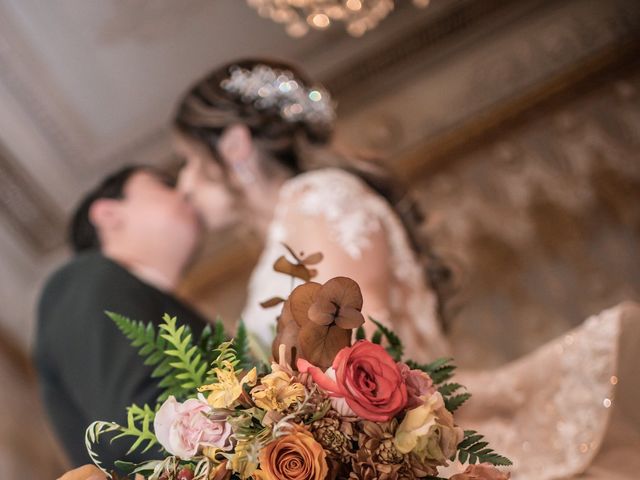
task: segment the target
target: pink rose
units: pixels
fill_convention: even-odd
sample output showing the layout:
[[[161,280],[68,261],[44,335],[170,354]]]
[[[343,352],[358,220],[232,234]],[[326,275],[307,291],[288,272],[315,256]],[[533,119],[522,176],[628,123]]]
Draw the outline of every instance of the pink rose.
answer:
[[[361,418],[372,421],[386,421],[392,418],[406,407],[407,401],[407,388],[399,367],[382,346],[364,340],[355,343],[352,347],[346,347],[339,351],[333,362],[332,367],[335,373],[335,379],[303,359],[298,359],[297,365],[300,372],[309,373],[315,383],[333,397],[344,398],[348,406]]]
[[[464,472],[452,476],[450,480],[510,480],[510,474],[499,470],[491,464],[484,463],[482,464],[469,465]]]
[[[154,422],[154,430],[159,443],[170,453],[186,460],[195,456],[201,446],[206,447],[215,447],[224,450],[230,450],[232,446],[230,441],[231,427],[226,420],[226,415],[217,414],[205,401],[198,399],[188,399],[183,403],[177,402],[174,396],[170,396],[163,404],[156,414]]]
[[[417,407],[424,403],[420,397],[427,397],[435,393],[437,389],[433,384],[431,377],[425,372],[416,369],[412,370],[405,363],[399,362],[398,364],[401,374],[405,381],[407,388],[408,401],[407,402],[407,409],[412,409]]]

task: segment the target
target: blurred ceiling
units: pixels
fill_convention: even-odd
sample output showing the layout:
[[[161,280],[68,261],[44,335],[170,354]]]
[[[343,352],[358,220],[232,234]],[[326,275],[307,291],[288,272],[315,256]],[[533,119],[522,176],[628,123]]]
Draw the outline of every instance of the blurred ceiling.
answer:
[[[563,2],[536,0],[436,0],[425,11],[414,8],[409,0],[399,2],[396,11],[375,30],[358,39],[350,38],[340,26],[299,39],[288,37],[281,26],[261,18],[241,0],[51,0],[0,0],[0,302],[0,328],[24,347],[28,345],[33,323],[33,302],[45,274],[66,254],[62,247],[63,221],[80,194],[106,172],[126,162],[165,164],[171,159],[166,125],[179,93],[218,63],[242,56],[280,57],[298,62],[312,75],[324,81],[340,101],[341,137],[361,146],[378,149],[396,158],[405,155],[416,169],[426,145],[442,145],[451,132],[525,94],[577,69],[583,71],[601,62],[621,61],[619,54],[637,34],[640,23],[640,2],[629,0],[570,0]]]

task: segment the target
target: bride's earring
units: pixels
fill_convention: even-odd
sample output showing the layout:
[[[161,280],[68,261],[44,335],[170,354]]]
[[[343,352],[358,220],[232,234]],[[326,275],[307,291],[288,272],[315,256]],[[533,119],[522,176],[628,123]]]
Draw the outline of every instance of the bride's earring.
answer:
[[[256,172],[257,158],[257,152],[252,142],[252,138],[249,129],[245,125],[237,124],[228,127],[221,136],[219,150],[227,162],[238,182],[244,185],[250,185],[256,182],[257,178]]]
[[[248,159],[237,160],[233,162],[232,166],[234,174],[241,183],[245,185],[250,185],[256,182],[256,177],[254,173],[251,168],[251,165],[254,163],[253,158],[246,158]],[[252,151],[251,155],[252,157],[256,154]]]

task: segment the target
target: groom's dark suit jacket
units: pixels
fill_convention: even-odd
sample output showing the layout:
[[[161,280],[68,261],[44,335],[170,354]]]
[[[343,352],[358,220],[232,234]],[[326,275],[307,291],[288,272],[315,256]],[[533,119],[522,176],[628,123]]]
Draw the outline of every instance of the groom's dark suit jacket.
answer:
[[[152,367],[145,366],[141,357],[104,311],[110,311],[121,314],[132,319],[159,324],[164,313],[178,317],[178,321],[190,325],[195,334],[199,334],[206,323],[203,318],[175,298],[143,282],[116,263],[108,259],[98,252],[91,252],[77,256],[50,277],[39,301],[35,357],[45,407],[57,434],[73,464],[91,463],[84,444],[85,428],[95,420],[115,421],[126,426],[126,407],[133,403],[154,405],[159,392],[156,381],[150,378]],[[102,442],[97,450],[104,465],[110,467],[116,459],[124,459],[131,442],[125,438],[110,443]],[[155,446],[147,455],[133,454],[125,459],[135,462],[158,457]]]

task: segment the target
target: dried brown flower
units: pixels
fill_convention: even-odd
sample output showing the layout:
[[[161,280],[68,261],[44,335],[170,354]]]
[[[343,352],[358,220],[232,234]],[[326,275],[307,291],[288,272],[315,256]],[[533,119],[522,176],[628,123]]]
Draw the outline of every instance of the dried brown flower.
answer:
[[[420,461],[418,457],[411,454],[405,455],[397,450],[393,441],[398,422],[394,419],[387,422],[372,422],[368,421],[360,422],[360,431],[358,439],[358,451],[352,463],[352,472],[349,478],[355,480],[365,479],[386,480],[399,480],[419,478],[438,473],[435,466],[427,465]]]
[[[313,434],[315,439],[328,451],[329,455],[344,463],[348,463],[353,455],[352,451],[354,438],[351,426],[348,422],[342,422],[338,415],[330,412],[321,419],[314,422],[310,425],[310,430]]]
[[[356,282],[346,277],[336,277],[323,285],[313,282],[309,282],[295,288],[284,305],[278,322],[277,333],[272,349],[273,356],[278,359],[279,344],[287,345],[287,355],[293,363],[296,356],[300,356],[318,367],[325,369],[331,365],[337,353],[343,348],[351,345],[352,329],[365,323],[361,313],[362,303],[362,294]]]

